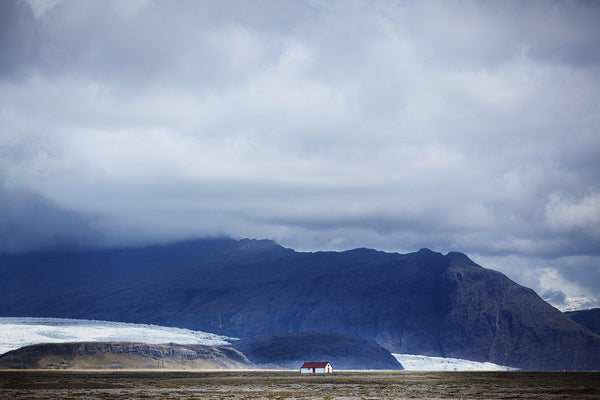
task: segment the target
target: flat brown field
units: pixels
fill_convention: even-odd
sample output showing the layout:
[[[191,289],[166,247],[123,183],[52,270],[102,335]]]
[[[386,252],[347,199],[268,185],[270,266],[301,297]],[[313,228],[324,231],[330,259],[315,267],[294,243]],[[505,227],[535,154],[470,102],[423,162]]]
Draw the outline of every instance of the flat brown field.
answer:
[[[230,370],[212,371],[110,371],[0,370],[0,399],[7,399],[192,399],[546,399],[600,399],[600,372],[439,372],[375,371],[357,372],[339,371],[329,375],[313,376],[300,375],[297,371],[234,371]]]

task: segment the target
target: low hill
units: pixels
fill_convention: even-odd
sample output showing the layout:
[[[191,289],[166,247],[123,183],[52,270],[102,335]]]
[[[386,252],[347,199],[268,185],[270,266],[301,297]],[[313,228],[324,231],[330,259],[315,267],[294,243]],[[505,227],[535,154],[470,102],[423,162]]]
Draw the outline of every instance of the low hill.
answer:
[[[573,311],[565,313],[568,317],[587,328],[598,335],[600,335],[600,308],[593,308],[595,309]]]
[[[210,369],[249,368],[253,367],[252,363],[240,352],[232,348],[197,345],[184,345],[168,344],[162,345],[128,342],[79,342],[77,343],[52,343],[33,345],[8,352],[0,357],[0,368],[7,369],[147,369],[165,368],[186,369]]]
[[[329,361],[335,369],[390,369],[397,370],[402,369],[402,365],[397,361],[393,355],[375,342],[353,336],[337,334],[327,334],[312,332],[306,333],[295,333],[266,335],[244,339],[234,342],[233,346],[247,356],[249,360],[263,368],[298,369],[304,361]]]

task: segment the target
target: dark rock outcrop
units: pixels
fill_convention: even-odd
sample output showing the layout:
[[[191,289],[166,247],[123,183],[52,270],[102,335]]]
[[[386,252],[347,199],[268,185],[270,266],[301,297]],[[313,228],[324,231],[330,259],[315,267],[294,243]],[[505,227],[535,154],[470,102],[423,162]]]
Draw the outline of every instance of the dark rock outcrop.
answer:
[[[388,253],[366,249],[337,252],[298,253],[269,241],[220,239],[206,239],[162,246],[74,253],[52,252],[0,257],[0,315],[83,318],[177,326],[237,337],[308,331],[347,334],[373,340],[391,352],[452,357],[491,362],[524,369],[561,370],[600,369],[600,338],[546,303],[531,290],[516,284],[500,273],[482,268],[462,253],[442,254],[425,249],[409,254]]]
[[[311,332],[295,333],[267,335],[244,339],[235,342],[231,345],[246,355],[251,362],[264,368],[297,369],[306,361],[329,361],[335,369],[385,370],[399,370],[403,367],[389,352],[375,342],[353,336],[337,334],[328,334]]]
[[[593,308],[595,309],[573,311],[569,312],[564,312],[568,317],[580,324],[584,326],[596,334],[600,336],[600,308]]]
[[[152,344],[129,342],[78,342],[76,343],[50,343],[27,346],[6,353],[0,356],[0,368],[12,369],[51,368],[65,369],[70,368],[84,369],[95,368],[103,369],[140,368],[164,368],[209,369],[245,368],[253,367],[252,363],[241,353],[233,348],[205,346],[201,345]]]

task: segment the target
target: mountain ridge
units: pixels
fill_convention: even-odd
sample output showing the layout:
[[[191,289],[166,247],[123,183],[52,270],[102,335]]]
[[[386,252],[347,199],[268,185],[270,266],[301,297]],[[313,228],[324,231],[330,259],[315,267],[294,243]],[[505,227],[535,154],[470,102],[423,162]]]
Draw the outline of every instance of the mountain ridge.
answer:
[[[8,279],[0,283],[0,315],[41,316],[99,319],[176,326],[238,337],[310,331],[352,335],[375,341],[391,352],[460,358],[528,369],[600,369],[600,338],[547,304],[532,291],[513,282],[501,273],[483,268],[461,253],[451,252],[445,255],[426,249],[406,254],[388,253],[370,249],[357,249],[340,252],[297,252],[267,241],[214,238],[141,248],[99,251],[74,255],[66,253],[45,258],[37,256],[0,257],[0,270]]]

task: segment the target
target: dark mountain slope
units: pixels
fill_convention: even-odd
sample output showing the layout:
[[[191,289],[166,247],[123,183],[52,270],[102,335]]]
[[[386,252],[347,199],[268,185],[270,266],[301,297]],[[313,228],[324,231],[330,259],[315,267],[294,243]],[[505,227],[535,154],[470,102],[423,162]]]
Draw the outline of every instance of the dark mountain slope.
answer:
[[[402,369],[401,364],[386,350],[372,341],[348,335],[308,332],[304,333],[275,334],[243,339],[233,343],[233,347],[245,354],[250,361],[262,367],[286,369],[297,369],[306,361],[329,361],[335,369],[388,369],[398,370]]]
[[[298,253],[269,241],[218,239],[207,239],[163,246],[82,253],[48,253],[0,258],[0,273],[5,279],[0,281],[0,315],[87,318],[178,326],[239,337],[248,337],[284,332],[314,332],[347,334],[373,340],[392,352],[458,357],[532,369],[600,369],[600,338],[547,304],[532,291],[516,284],[502,274],[482,268],[461,253],[439,254],[426,249],[404,255],[361,249],[343,252]]]
[[[600,308],[593,308],[595,309],[573,311],[571,312],[567,312],[564,314],[573,320],[589,329],[598,335],[600,335]]]
[[[532,290],[516,284],[498,272],[477,268],[463,264],[464,255],[456,256],[451,254],[452,259],[458,257],[457,263],[452,262],[446,274],[449,291],[450,310],[444,318],[441,340],[444,349],[462,349],[461,356],[465,355],[464,350],[470,348],[472,352],[467,351],[467,358],[476,359],[482,356],[479,349],[488,348],[487,358],[499,364],[519,366],[524,369],[560,369],[559,365],[569,366],[565,369],[598,369],[597,363],[600,352],[600,340],[591,332],[580,325],[570,323],[564,319],[562,313],[540,299]],[[448,355],[455,353],[451,350]]]

